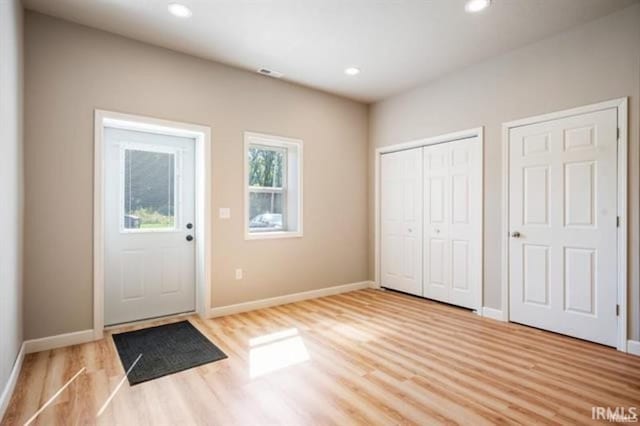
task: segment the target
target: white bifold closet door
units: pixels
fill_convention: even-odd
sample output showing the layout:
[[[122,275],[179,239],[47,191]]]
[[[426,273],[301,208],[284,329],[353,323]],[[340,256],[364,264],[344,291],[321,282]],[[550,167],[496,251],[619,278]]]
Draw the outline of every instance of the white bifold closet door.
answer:
[[[424,257],[423,266],[424,276],[423,297],[474,309],[479,308],[482,277],[482,149],[477,137],[435,145],[423,148],[424,202]]]
[[[407,150],[385,154],[381,156],[381,212],[381,286],[416,295],[422,295],[422,194],[422,148]]]
[[[482,147],[478,137],[381,155],[381,201],[380,205],[381,223],[381,286],[473,309],[479,308],[482,277]]]

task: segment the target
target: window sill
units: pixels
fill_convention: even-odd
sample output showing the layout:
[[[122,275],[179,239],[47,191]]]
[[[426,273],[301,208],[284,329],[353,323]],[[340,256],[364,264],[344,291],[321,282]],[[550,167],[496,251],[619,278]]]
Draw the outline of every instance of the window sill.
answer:
[[[293,238],[299,238],[303,236],[302,231],[288,231],[284,232],[274,232],[252,233],[245,233],[245,240],[259,240],[270,239]]]

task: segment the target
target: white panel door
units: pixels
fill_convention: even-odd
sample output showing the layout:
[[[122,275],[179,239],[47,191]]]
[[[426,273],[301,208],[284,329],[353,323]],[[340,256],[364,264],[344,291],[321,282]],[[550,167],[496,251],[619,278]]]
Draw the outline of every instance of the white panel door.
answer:
[[[423,155],[424,159],[424,278],[423,297],[474,309],[479,308],[482,274],[482,147],[477,137],[425,147]]]
[[[112,128],[105,128],[105,312],[105,324],[109,325],[191,311],[195,310],[195,244],[193,240],[195,204],[194,179],[194,155],[195,143],[194,139]]]
[[[432,299],[448,303],[451,284],[451,277],[449,241],[449,225],[451,216],[450,205],[451,201],[449,168],[450,164],[450,151],[449,144],[445,143],[423,148],[424,168],[424,219],[423,296]]]
[[[509,220],[511,235],[509,246],[510,320],[540,328],[612,346],[616,345],[617,219],[617,114],[615,108],[516,128],[510,130],[509,187]]]
[[[381,286],[417,295],[422,295],[422,148],[408,150],[381,155],[381,188]]]

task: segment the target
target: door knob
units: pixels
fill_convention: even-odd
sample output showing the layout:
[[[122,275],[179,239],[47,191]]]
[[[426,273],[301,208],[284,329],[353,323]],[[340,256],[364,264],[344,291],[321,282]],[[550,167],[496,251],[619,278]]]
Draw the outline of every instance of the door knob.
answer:
[[[187,229],[191,229],[193,228],[193,224],[191,223],[187,223],[186,226]]]
[[[191,241],[194,239],[192,235],[187,235],[186,238],[186,240],[190,242]]]
[[[514,238],[520,238],[521,236],[520,232],[516,231],[515,231],[510,235]]]

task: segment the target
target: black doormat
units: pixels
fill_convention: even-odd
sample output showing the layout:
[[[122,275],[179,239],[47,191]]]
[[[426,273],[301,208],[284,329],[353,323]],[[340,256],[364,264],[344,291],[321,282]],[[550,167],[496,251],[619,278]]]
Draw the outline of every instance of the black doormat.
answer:
[[[116,334],[112,336],[125,371],[129,370],[139,356],[142,355],[127,376],[130,385],[134,385],[205,364],[227,358],[227,356],[217,346],[212,343],[188,321],[174,323],[128,332]]]

